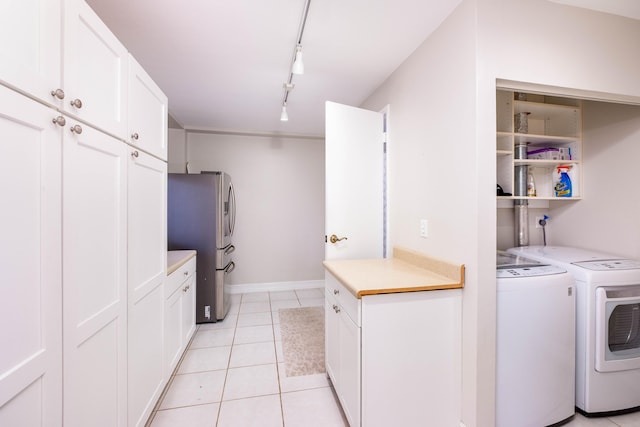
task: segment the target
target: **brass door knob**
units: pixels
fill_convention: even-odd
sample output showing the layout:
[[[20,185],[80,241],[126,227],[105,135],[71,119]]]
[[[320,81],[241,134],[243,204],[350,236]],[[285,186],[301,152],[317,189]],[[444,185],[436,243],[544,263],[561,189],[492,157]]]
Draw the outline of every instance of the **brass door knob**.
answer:
[[[331,243],[335,243],[339,241],[346,240],[347,240],[347,237],[343,237],[339,238],[334,234],[332,234],[329,239]]]

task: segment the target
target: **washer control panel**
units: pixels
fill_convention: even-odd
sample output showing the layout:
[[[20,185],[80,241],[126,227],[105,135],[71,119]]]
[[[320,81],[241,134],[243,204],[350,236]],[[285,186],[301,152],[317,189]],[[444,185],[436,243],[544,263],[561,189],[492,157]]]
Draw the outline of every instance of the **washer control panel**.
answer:
[[[528,277],[541,276],[565,273],[567,271],[557,266],[547,265],[535,265],[537,266],[523,267],[513,267],[497,268],[496,273],[496,278],[509,278]]]

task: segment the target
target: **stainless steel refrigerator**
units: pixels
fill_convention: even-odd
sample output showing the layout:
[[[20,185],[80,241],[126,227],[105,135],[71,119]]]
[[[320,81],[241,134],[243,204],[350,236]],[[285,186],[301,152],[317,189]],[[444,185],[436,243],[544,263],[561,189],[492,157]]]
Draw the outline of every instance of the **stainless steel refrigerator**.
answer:
[[[231,302],[225,293],[225,283],[228,275],[234,270],[233,253],[235,249],[232,240],[235,224],[236,209],[234,188],[229,175],[223,172],[203,172],[199,174],[168,174],[168,250],[192,249],[197,251],[196,280],[196,323],[209,323],[224,319]]]

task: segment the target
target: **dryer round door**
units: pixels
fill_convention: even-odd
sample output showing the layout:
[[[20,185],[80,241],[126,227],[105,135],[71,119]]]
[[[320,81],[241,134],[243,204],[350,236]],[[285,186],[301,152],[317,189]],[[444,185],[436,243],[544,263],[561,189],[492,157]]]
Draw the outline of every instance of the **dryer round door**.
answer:
[[[622,286],[618,287],[600,287],[596,289],[596,346],[595,369],[600,372],[607,372],[627,370],[640,368],[640,286]]]

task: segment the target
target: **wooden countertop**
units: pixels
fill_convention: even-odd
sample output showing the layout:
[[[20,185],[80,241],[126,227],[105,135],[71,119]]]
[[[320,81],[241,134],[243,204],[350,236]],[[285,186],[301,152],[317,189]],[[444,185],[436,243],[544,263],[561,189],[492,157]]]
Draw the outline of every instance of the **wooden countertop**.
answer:
[[[179,268],[192,258],[196,256],[196,250],[178,250],[174,251],[167,251],[167,275],[169,275]]]
[[[464,265],[455,264],[432,258],[411,250],[394,247],[393,258],[383,259],[341,260],[327,260],[323,263],[326,269],[330,272],[353,294],[358,298],[368,295],[405,292],[438,290],[462,288],[464,284]]]

